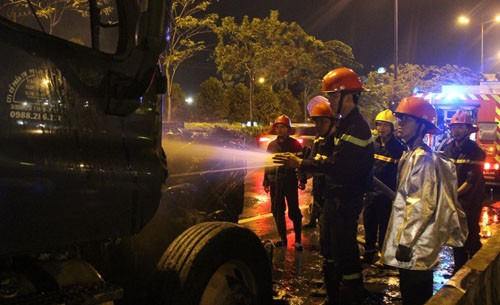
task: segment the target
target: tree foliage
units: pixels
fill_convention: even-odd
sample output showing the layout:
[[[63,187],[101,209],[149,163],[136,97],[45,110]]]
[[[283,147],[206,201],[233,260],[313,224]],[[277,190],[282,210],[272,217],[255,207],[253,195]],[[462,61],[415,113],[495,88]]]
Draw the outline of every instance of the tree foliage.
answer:
[[[45,21],[47,27],[43,30],[50,34],[53,34],[55,28],[60,22],[65,14],[65,13],[70,12],[76,13],[85,18],[89,16],[89,5],[87,0],[48,0],[44,1],[31,1],[31,5],[40,21]],[[15,21],[19,19],[33,17],[33,12],[27,0],[5,0],[0,7],[0,11],[2,15],[6,16],[11,20]],[[112,0],[98,0],[98,4],[101,14],[108,16],[112,13],[113,8],[110,4]]]
[[[256,86],[255,80],[260,77],[265,77],[267,85],[276,90],[292,89],[295,94],[300,93],[302,99],[306,99],[318,93],[322,77],[331,69],[341,66],[347,66],[355,69],[361,67],[355,60],[350,47],[339,41],[332,41],[324,42],[309,35],[295,22],[291,23],[280,21],[278,11],[272,11],[265,19],[244,17],[239,25],[233,17],[223,18],[220,24],[215,30],[218,39],[214,57],[218,72],[225,83],[232,84],[243,83],[249,85],[249,101]],[[296,106],[293,111],[298,108],[303,115],[302,107]],[[251,103],[257,107],[257,103]]]
[[[391,71],[381,74],[375,71],[368,73],[366,86],[371,89],[371,93],[363,94],[360,105],[366,117],[372,120],[379,111],[389,108],[395,109],[400,100],[417,92],[440,92],[443,85],[477,85],[480,81],[480,74],[474,73],[471,69],[454,65],[446,65],[442,67],[436,66],[429,66],[406,63],[398,66],[398,78],[396,82],[394,79],[393,66]]]
[[[266,124],[269,122],[274,120],[277,115],[281,114],[281,112],[289,112],[281,108],[281,101],[278,94],[272,91],[272,89],[268,86],[261,86],[254,96],[254,109],[255,107],[254,116],[254,121],[260,122]]]
[[[218,40],[215,50],[214,58],[218,71],[225,82],[236,82],[250,83],[258,77],[264,77],[273,88],[287,88],[289,83],[304,79],[312,78],[317,86],[323,75],[331,69],[341,65],[355,68],[360,66],[354,59],[351,49],[346,45],[338,41],[323,42],[309,35],[295,22],[290,23],[279,21],[279,11],[271,11],[268,17],[263,19],[257,18],[251,19],[247,16],[243,17],[241,24],[236,23],[234,17],[223,18],[221,24],[215,29]]]
[[[211,33],[217,19],[219,15],[206,13],[206,12],[212,1],[196,0],[173,0],[172,7],[172,23],[170,28],[169,43],[165,52],[163,61],[167,82],[167,121],[170,121],[171,117],[172,103],[171,99],[172,93],[171,89],[179,66],[185,61],[206,49],[206,43],[202,38],[204,34]]]
[[[197,100],[197,108],[198,116],[204,121],[217,121],[226,119],[229,113],[229,103],[225,96],[223,83],[219,80],[213,77],[212,77],[200,84],[200,93]]]
[[[233,86],[228,86],[225,91],[225,98],[228,102],[229,110],[228,118],[229,122],[238,122],[242,123],[247,121],[249,117],[249,110],[248,95],[249,89],[244,84],[240,83]]]

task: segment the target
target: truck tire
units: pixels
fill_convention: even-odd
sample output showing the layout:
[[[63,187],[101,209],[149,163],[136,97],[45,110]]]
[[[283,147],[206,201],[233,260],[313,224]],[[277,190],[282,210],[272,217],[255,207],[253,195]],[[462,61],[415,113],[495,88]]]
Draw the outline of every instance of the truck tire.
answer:
[[[158,294],[154,296],[158,302],[153,303],[165,305],[207,305],[270,304],[272,300],[272,269],[270,260],[259,238],[251,231],[237,224],[226,222],[205,222],[191,227],[178,236],[165,252],[157,265],[161,272]]]

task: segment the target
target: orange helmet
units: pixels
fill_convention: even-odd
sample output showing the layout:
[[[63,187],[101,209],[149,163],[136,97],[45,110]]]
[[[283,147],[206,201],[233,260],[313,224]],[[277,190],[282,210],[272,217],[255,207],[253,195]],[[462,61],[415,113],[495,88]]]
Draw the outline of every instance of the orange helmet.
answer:
[[[472,117],[470,116],[468,112],[467,112],[460,109],[453,115],[449,124],[450,126],[454,124],[465,124],[469,126],[471,130],[471,133],[476,132],[478,131],[477,127],[475,127],[472,121]]]
[[[283,114],[283,115],[277,117],[274,122],[271,129],[270,133],[272,134],[276,134],[275,127],[277,124],[281,124],[285,125],[288,129],[289,134],[293,134],[295,130],[294,129],[291,125],[291,121],[289,117],[288,116]]]
[[[370,90],[362,86],[361,81],[359,77],[353,70],[346,68],[340,68],[329,71],[323,78],[322,85],[322,91],[325,92],[352,91],[357,91],[359,92],[364,91],[368,91]]]
[[[334,115],[329,102],[321,102],[317,104],[311,109],[310,114],[311,118],[318,117],[328,117],[333,119]]]
[[[435,109],[430,103],[430,102],[422,98],[416,97],[408,97],[401,100],[394,114],[398,117],[402,115],[409,115],[424,123],[427,129],[426,132],[430,134],[435,134],[441,132],[437,126],[433,123],[437,121],[437,114]]]
[[[311,116],[312,109],[318,104],[324,102],[329,103],[327,98],[323,96],[319,95],[318,95],[309,100],[308,104],[307,105],[307,110],[310,116]]]

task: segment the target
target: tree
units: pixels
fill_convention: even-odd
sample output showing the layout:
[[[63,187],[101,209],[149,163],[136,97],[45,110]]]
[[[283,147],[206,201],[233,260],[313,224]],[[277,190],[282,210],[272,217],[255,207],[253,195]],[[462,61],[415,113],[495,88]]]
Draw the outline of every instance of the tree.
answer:
[[[347,45],[339,41],[335,40],[324,42],[320,40],[313,39],[309,39],[308,43],[304,44],[303,50],[298,54],[297,59],[296,69],[292,70],[289,76],[294,83],[299,86],[300,90],[303,107],[302,108],[303,120],[306,121],[307,115],[305,110],[308,100],[319,93],[320,91],[322,77],[330,70],[341,67],[348,67],[354,69],[362,68],[362,65],[355,61],[351,48]]]
[[[85,18],[89,17],[89,5],[87,0],[61,0],[33,1],[29,2],[25,0],[6,0],[0,7],[0,11],[3,16],[7,16],[11,20],[15,21],[19,19],[31,17],[33,16],[32,8],[34,10],[38,19],[46,21],[48,27],[43,29],[46,33],[53,34],[55,28],[60,22],[66,12],[73,12],[78,14]],[[112,13],[113,8],[110,4],[112,0],[98,0],[98,4],[101,14],[108,16]],[[29,6],[31,2],[32,7]]]
[[[200,93],[198,97],[196,106],[196,110],[201,118],[205,121],[215,121],[219,120],[226,119],[229,113],[229,102],[225,99],[223,83],[219,80],[211,76],[209,79],[203,82],[200,86]]]
[[[205,41],[200,39],[204,34],[211,33],[216,21],[218,18],[218,14],[209,14],[205,13],[207,9],[210,5],[212,1],[194,0],[174,0],[172,4],[172,22],[169,37],[169,43],[165,52],[163,61],[165,73],[167,81],[167,121],[171,121],[172,103],[172,88],[177,70],[182,63],[207,48]]]
[[[351,48],[338,41],[323,42],[309,35],[296,23],[289,23],[280,21],[278,11],[271,11],[268,17],[263,19],[255,18],[251,20],[247,16],[243,17],[241,24],[237,24],[234,17],[223,18],[221,24],[215,30],[218,40],[214,55],[217,70],[225,83],[243,83],[248,84],[249,90],[248,102],[254,106],[253,98],[256,78],[263,76],[266,80],[266,84],[277,90],[288,89],[290,84],[293,84],[295,89],[300,88],[300,92],[305,92],[304,100],[310,93],[319,89],[322,76],[332,69],[341,65],[349,66],[355,68],[360,66],[354,59]],[[252,117],[252,110],[249,111]]]
[[[282,111],[281,102],[278,95],[272,91],[269,86],[263,86],[255,93],[255,117],[254,121],[263,122],[267,124],[275,119]]]
[[[228,103],[229,110],[228,119],[231,122],[246,122],[248,119],[249,108],[248,99],[248,95],[249,89],[244,84],[240,83],[233,86],[227,86],[225,92],[225,98]]]
[[[380,111],[388,108],[395,109],[399,101],[404,98],[412,95],[416,92],[440,92],[443,85],[457,84],[458,85],[474,85],[479,84],[481,74],[475,73],[470,68],[459,67],[455,65],[446,65],[442,67],[411,64],[406,64],[399,65],[398,72],[398,80],[394,84],[394,74],[391,72],[380,74],[374,71],[368,74],[366,85],[372,92],[362,94],[360,105],[364,115],[372,122],[375,115]]]
[[[278,92],[278,96],[280,103],[280,112],[286,114],[291,118],[292,122],[298,122],[302,121],[302,116],[303,112],[301,108],[301,104],[299,100],[293,96],[292,91],[285,89]]]
[[[172,86],[171,100],[172,104],[172,111],[175,115],[176,120],[179,121],[191,120],[193,117],[193,111],[194,105],[188,104],[186,101],[186,96],[181,87],[180,83],[174,83]],[[167,112],[163,110],[163,121],[166,122],[167,120],[166,116]],[[165,107],[167,103],[163,102],[163,107]]]

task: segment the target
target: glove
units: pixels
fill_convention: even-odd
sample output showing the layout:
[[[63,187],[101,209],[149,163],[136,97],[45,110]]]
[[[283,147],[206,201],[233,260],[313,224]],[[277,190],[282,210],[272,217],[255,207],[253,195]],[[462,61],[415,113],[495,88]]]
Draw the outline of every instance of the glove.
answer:
[[[284,165],[285,167],[296,168],[300,167],[302,160],[302,159],[291,153],[277,153],[273,155],[272,160],[273,158],[273,163],[278,164]]]
[[[398,261],[405,262],[409,262],[411,259],[411,248],[400,245],[398,245],[398,247],[396,251],[395,257]]]

